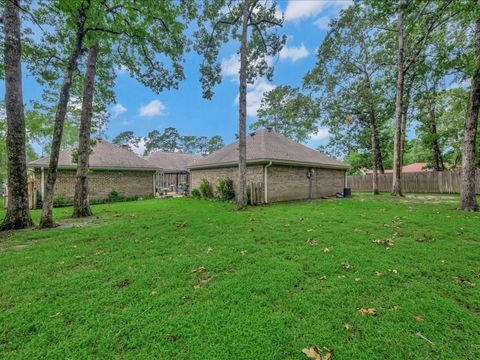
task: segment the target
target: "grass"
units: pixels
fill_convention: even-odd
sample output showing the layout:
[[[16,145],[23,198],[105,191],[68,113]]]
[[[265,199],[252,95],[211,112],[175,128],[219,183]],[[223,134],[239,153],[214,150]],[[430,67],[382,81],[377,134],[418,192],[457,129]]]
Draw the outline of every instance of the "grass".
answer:
[[[13,232],[0,238],[0,357],[6,359],[62,358],[201,359],[306,359],[301,349],[316,345],[334,350],[334,359],[480,359],[480,214],[454,211],[458,198],[450,196],[411,196],[400,200],[384,195],[377,197],[361,195],[350,199],[274,204],[236,212],[232,204],[191,199],[152,200],[94,206],[95,218],[76,221],[70,219],[71,208],[56,209],[54,216],[64,224],[59,229]],[[361,315],[357,310],[361,308],[376,308],[376,316]],[[394,246],[372,242],[392,238]]]

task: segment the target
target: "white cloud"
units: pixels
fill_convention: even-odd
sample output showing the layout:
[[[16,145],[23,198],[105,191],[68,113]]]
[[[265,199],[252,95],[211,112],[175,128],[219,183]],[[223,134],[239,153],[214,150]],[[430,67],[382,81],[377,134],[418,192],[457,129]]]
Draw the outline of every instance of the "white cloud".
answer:
[[[240,62],[240,58],[238,54],[234,54],[228,58],[223,58],[222,61],[221,65],[222,69],[222,75],[225,77],[230,77],[237,81],[238,81],[239,76]],[[273,62],[273,58],[267,55],[266,60],[268,66],[272,66]]]
[[[147,105],[143,106],[140,107],[139,112],[139,116],[146,117],[161,116],[166,115],[166,106],[159,100],[151,100]]]
[[[238,54],[233,54],[230,58],[226,59],[227,58],[223,58],[221,63],[222,69],[222,75],[226,77],[228,76],[232,77],[236,76],[238,79],[240,63]]]
[[[128,72],[128,68],[124,65],[118,65],[115,69],[116,74],[120,75],[123,74],[127,73]]]
[[[111,108],[112,119],[113,118],[115,118],[123,113],[127,111],[127,110],[122,104],[118,103]]]
[[[319,29],[324,30],[329,30],[329,25],[331,18],[328,16],[321,16],[323,17],[319,17],[314,23]]]
[[[296,47],[292,47],[284,46],[281,51],[280,50],[279,56],[281,60],[285,60],[289,59],[293,62],[295,62],[300,59],[308,57],[309,53],[309,52],[302,42],[300,46]]]
[[[143,156],[145,149],[145,139],[142,137],[138,143],[134,146],[132,146],[132,150],[138,155]]]
[[[276,86],[267,82],[265,79],[259,79],[252,85],[248,85],[247,92],[247,116],[253,117],[257,116],[257,112],[260,107],[261,101],[263,97],[264,93],[274,89]],[[239,105],[239,97],[238,95],[235,101],[235,105]]]
[[[330,134],[327,128],[319,128],[316,134],[310,134],[310,139],[316,141],[324,140],[330,136]]]
[[[319,14],[323,11],[329,9],[333,9],[338,11],[349,6],[353,3],[351,0],[329,0],[321,1],[313,0],[307,1],[293,0],[289,0],[287,7],[285,11],[285,21],[297,21],[303,18],[315,16]]]

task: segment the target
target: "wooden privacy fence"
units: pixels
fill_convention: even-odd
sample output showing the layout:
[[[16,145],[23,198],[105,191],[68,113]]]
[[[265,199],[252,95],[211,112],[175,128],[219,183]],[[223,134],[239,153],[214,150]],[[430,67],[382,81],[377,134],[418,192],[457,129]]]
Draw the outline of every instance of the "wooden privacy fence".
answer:
[[[35,183],[33,178],[29,178],[28,181],[27,185],[28,193],[28,198],[29,208],[33,210],[36,206],[37,202],[36,198],[36,194]],[[3,207],[6,208],[8,207],[8,192],[7,188],[5,188],[3,196]]]
[[[248,184],[249,194],[249,201],[251,205],[259,204],[263,204],[265,202],[264,197],[264,184],[262,183],[254,183],[252,182]]]
[[[416,193],[460,193],[461,171],[433,172],[415,172],[402,174],[402,191]],[[372,191],[372,181],[373,175],[363,175],[359,176],[347,176],[347,187],[349,187],[354,191]],[[378,174],[378,181],[379,191],[384,192],[391,192],[393,174]],[[476,176],[476,193],[480,195],[480,170],[477,169]]]

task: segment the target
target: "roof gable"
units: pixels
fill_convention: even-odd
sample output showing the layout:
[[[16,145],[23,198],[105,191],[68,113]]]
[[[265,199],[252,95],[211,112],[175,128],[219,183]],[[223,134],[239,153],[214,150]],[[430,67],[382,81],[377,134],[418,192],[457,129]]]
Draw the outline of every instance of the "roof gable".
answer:
[[[148,155],[145,159],[153,166],[162,168],[166,171],[187,171],[187,166],[194,164],[197,160],[202,159],[200,155],[182,153],[178,152],[167,152],[157,151]]]
[[[128,149],[123,147],[117,146],[103,139],[97,139],[97,140],[89,159],[89,167],[91,168],[141,170],[155,170],[154,166]],[[60,151],[58,163],[58,168],[76,168],[77,164],[72,162],[72,154],[73,148],[67,148]],[[34,167],[45,167],[49,165],[50,157],[48,156],[29,162],[28,165]]]
[[[306,146],[295,142],[281,135],[264,129],[248,136],[246,140],[247,156],[247,162],[251,163],[253,162],[270,161],[278,163],[319,167],[326,167],[348,169],[348,165],[340,161],[319,152]],[[238,141],[198,160],[191,168],[212,167],[238,164]]]

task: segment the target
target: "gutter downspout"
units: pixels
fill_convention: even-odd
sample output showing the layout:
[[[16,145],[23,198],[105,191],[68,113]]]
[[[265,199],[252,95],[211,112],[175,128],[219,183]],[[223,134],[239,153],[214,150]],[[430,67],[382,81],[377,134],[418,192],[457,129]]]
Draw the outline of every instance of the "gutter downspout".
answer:
[[[269,168],[272,164],[272,161],[271,161],[266,165],[264,167],[264,202],[267,203],[268,203],[268,166]]]

